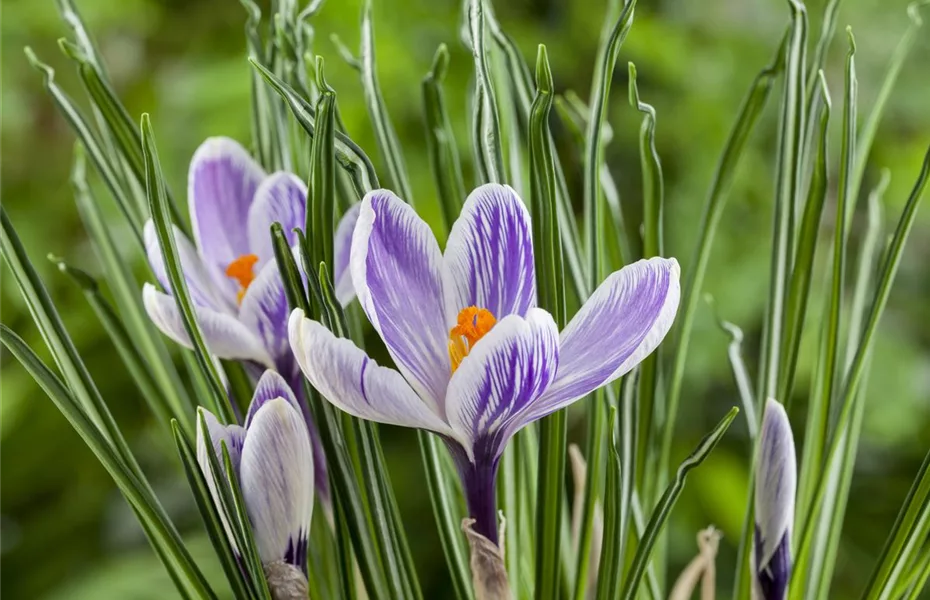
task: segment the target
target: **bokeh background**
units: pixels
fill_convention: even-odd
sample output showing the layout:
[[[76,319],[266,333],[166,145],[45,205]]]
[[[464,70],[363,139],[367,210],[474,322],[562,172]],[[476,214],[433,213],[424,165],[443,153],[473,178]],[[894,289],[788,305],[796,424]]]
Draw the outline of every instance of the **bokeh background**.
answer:
[[[641,96],[658,110],[657,145],[665,168],[667,246],[688,270],[699,215],[720,149],[752,76],[769,61],[787,21],[787,4],[779,0],[642,0],[618,65],[609,117],[615,135],[606,157],[627,206],[640,202],[640,176],[636,138],[641,116],[627,105],[625,61],[637,63]],[[110,479],[61,416],[10,356],[2,355],[0,523],[4,598],[169,598],[174,590]],[[76,288],[43,259],[52,252],[94,273],[99,270],[74,207],[68,182],[73,137],[21,52],[27,44],[57,69],[58,80],[80,97],[78,79],[55,43],[65,33],[52,0],[3,0],[2,15],[2,201],[49,286],[82,353],[166,506],[184,529],[198,556],[209,557],[209,550],[169,441],[154,423],[112,347]],[[225,135],[249,141],[249,66],[245,60],[244,11],[236,0],[76,0],[105,56],[115,86],[133,115],[151,112],[166,173],[174,190],[185,189],[187,161],[206,136]],[[839,556],[833,598],[857,597],[930,441],[930,209],[917,219],[878,339],[859,454]],[[435,195],[426,153],[419,84],[439,43],[446,42],[453,52],[446,92],[463,159],[469,162],[466,98],[473,63],[459,40],[460,5],[450,0],[377,0],[374,9],[380,82],[420,201]],[[767,276],[775,145],[777,91],[744,155],[717,238],[705,286],[722,315],[747,331],[746,358],[754,375]],[[720,587],[729,587],[747,488],[748,459],[745,421],[738,420],[711,458],[693,474],[671,520],[673,572],[692,557],[696,530],[712,523],[725,533],[718,561]],[[495,3],[499,20],[530,58],[539,42],[547,44],[557,87],[587,96],[606,1],[512,0]],[[930,28],[922,30],[878,131],[863,191],[874,185],[883,166],[892,172],[885,207],[890,230],[912,184],[930,136]],[[903,0],[849,0],[841,5],[838,32],[827,61],[827,76],[836,103],[841,99],[845,24],[856,33],[861,115],[870,111],[891,54],[907,24]],[[726,337],[715,327],[711,308],[701,305],[692,344],[674,456],[680,459],[738,398],[726,362]],[[391,471],[427,598],[450,597],[414,437],[411,431],[390,430],[385,437]],[[330,34],[357,48],[360,0],[329,0],[316,19],[316,52],[325,57],[347,129],[371,155],[377,156],[356,73],[340,60]],[[42,343],[6,270],[2,274],[2,320],[38,348]],[[796,431],[802,431],[813,336],[808,336],[792,415]],[[818,33],[824,1],[809,2],[812,36]],[[833,131],[831,183],[837,179],[838,134]],[[578,159],[564,158],[571,179],[577,185]],[[584,428],[576,422],[570,434],[577,439]],[[861,209],[853,233],[863,231]],[[827,213],[836,201],[831,185]]]

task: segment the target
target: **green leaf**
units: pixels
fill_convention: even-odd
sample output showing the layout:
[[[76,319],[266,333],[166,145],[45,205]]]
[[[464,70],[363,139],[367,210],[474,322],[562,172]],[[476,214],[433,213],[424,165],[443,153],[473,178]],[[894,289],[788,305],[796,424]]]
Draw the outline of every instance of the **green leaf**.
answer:
[[[736,120],[719,159],[697,231],[698,239],[689,266],[685,269],[686,275],[678,319],[678,335],[668,387],[660,463],[660,467],[664,473],[668,468],[690,339],[693,328],[695,315],[715,236],[726,202],[731,183],[746,143],[756,124],[771,91],[775,78],[782,72],[784,63],[784,40],[770,65],[761,71],[753,81],[743,101]]]
[[[146,171],[146,187],[150,210],[162,255],[175,300],[182,317],[184,327],[192,343],[199,368],[209,385],[211,393],[206,397],[214,413],[225,423],[236,423],[235,415],[220,376],[218,366],[206,346],[200,326],[196,319],[194,307],[182,269],[168,208],[163,177],[148,113],[142,115],[141,125]]]
[[[377,76],[374,41],[374,33],[371,0],[366,0],[363,9],[361,27],[361,76],[365,102],[378,146],[387,169],[389,187],[408,203],[414,204],[413,195],[401,149],[395,130],[391,122],[380,88]]]
[[[473,123],[475,136],[474,145],[477,160],[476,169],[482,182],[503,182],[504,172],[498,105],[493,79],[489,66],[489,51],[486,47],[485,0],[465,0],[465,8],[467,16],[469,37],[475,66],[475,95],[474,102],[475,118]]]
[[[442,85],[448,68],[449,54],[445,45],[441,44],[435,54],[431,69],[424,78],[421,85],[423,99],[428,151],[431,166],[438,193],[440,206],[446,228],[450,228],[457,218],[465,199],[465,189],[456,142],[446,106]]]
[[[691,454],[679,466],[674,480],[665,491],[652,514],[643,534],[628,575],[624,582],[620,597],[624,600],[630,600],[636,597],[654,544],[670,515],[672,509],[683,489],[687,474],[702,463],[718,443],[739,411],[737,407],[733,407],[711,432],[707,434]]]
[[[316,107],[315,133],[312,140],[310,171],[310,193],[306,219],[306,231],[311,233],[315,248],[317,260],[331,264],[333,259],[335,216],[335,181],[336,177],[334,144],[335,136],[335,92],[326,82],[323,71],[323,59],[318,57],[316,66],[317,84],[321,92]]]
[[[127,258],[120,252],[110,232],[111,226],[104,217],[87,183],[85,173],[85,160],[83,147],[79,142],[75,147],[75,154],[71,177],[71,181],[78,211],[104,269],[107,282],[115,300],[122,323],[159,391],[157,402],[164,407],[160,409],[179,421],[187,433],[193,432],[191,416],[194,404],[186,390],[165,346],[143,308],[140,289],[127,263]]]
[[[622,486],[623,476],[620,455],[617,449],[617,408],[611,408],[610,420],[611,429],[607,455],[607,471],[605,487],[603,539],[595,600],[611,600],[621,587],[624,564],[621,555],[621,549],[626,538],[621,515],[621,503],[626,497]],[[579,582],[576,586],[576,590],[581,586],[582,592],[586,583]]]
[[[24,367],[52,401],[111,476],[137,517],[152,546],[177,586],[180,594],[186,598],[194,597],[215,600],[216,596],[188,552],[180,536],[153,494],[148,483],[137,469],[137,465],[129,466],[114,448],[61,381],[7,325],[0,325],[0,341]]]

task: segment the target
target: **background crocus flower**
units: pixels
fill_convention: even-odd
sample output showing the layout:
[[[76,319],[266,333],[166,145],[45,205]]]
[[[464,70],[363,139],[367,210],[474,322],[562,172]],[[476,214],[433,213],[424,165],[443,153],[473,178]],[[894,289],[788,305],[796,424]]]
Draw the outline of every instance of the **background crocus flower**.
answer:
[[[175,235],[182,268],[208,349],[220,358],[247,361],[263,368],[274,368],[290,379],[297,371],[287,343],[286,327],[288,308],[283,285],[275,260],[270,225],[280,221],[290,246],[296,243],[294,228],[305,226],[307,187],[293,174],[282,172],[267,175],[242,146],[228,138],[210,138],[195,151],[189,170],[188,195],[195,245],[176,230]],[[166,294],[147,283],[143,290],[144,304],[150,317],[163,333],[182,345],[191,346],[180,312],[173,297],[153,223],[149,220],[144,231],[149,263]],[[335,255],[347,257],[336,265],[337,289],[341,301],[348,303],[354,295],[346,266],[352,231],[359,210],[355,206],[342,219],[335,240]]]
[[[796,453],[790,423],[782,405],[770,398],[766,404],[762,426],[758,462],[755,479],[755,535],[752,558],[754,597],[760,600],[782,600],[786,597],[792,565],[790,549],[792,524],[794,517],[796,482]]]
[[[450,234],[444,255],[426,223],[404,202],[387,190],[372,191],[364,198],[352,242],[350,268],[358,299],[372,324],[384,341],[399,370],[381,367],[347,339],[340,339],[298,310],[290,315],[289,340],[305,376],[329,401],[350,414],[377,422],[428,429],[441,435],[455,458],[477,532],[496,542],[495,480],[499,460],[507,441],[521,428],[571,403],[628,372],[657,347],[671,326],[679,301],[679,266],[674,259],[655,258],[634,263],[608,277],[560,334],[550,313],[536,307],[536,287],[530,219],[523,202],[510,187],[492,184],[480,187],[469,196]]]
[[[224,513],[208,453],[214,451],[221,469],[223,464],[222,443],[227,447],[233,468],[240,484],[246,511],[259,555],[267,571],[281,572],[279,562],[297,568],[305,577],[307,568],[307,548],[314,493],[314,458],[310,439],[294,395],[285,380],[276,372],[269,370],[260,378],[250,405],[244,427],[237,425],[222,425],[210,411],[201,408],[207,431],[197,422],[197,457],[230,542],[237,553],[241,552],[232,533],[231,524],[235,516]],[[219,473],[217,479],[225,486],[226,473]]]

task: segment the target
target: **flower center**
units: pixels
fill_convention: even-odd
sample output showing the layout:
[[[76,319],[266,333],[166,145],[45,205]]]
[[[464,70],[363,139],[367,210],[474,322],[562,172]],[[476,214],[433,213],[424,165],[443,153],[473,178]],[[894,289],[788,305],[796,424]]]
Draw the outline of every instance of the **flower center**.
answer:
[[[237,303],[241,304],[243,298],[249,286],[255,278],[253,269],[258,260],[258,256],[254,254],[246,254],[237,258],[229,264],[226,270],[226,275],[231,278],[236,280],[240,284],[241,288],[238,292],[237,297]]]
[[[450,330],[449,339],[449,352],[451,360],[452,373],[455,372],[464,358],[478,341],[493,328],[497,320],[489,310],[472,306],[461,310],[457,319],[457,324]]]

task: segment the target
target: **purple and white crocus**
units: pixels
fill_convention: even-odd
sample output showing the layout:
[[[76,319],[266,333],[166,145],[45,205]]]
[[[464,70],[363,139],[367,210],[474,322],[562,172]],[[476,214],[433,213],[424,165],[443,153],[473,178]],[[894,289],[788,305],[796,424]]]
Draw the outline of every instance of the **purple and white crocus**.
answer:
[[[791,426],[783,406],[773,399],[768,399],[763,417],[758,461],[755,477],[755,525],[752,563],[753,567],[753,595],[756,600],[785,600],[792,566],[790,546],[795,504],[796,482],[796,455]]]
[[[264,368],[275,368],[290,381],[298,372],[288,345],[286,331],[288,308],[283,284],[276,264],[270,228],[275,221],[280,223],[291,247],[296,243],[295,227],[304,228],[308,189],[296,175],[284,172],[267,175],[242,146],[229,138],[210,138],[196,150],[189,169],[188,196],[195,245],[175,229],[176,242],[183,272],[208,349],[219,358],[245,361],[259,371]],[[143,287],[144,304],[150,318],[163,333],[184,346],[192,347],[172,292],[152,220],[145,225],[144,235],[149,263],[164,293],[150,283]],[[354,207],[342,218],[335,240],[337,294],[341,302],[348,303],[354,296],[347,267],[352,232],[359,208]]]
[[[308,540],[314,493],[314,459],[312,447],[298,403],[287,383],[277,372],[268,370],[261,377],[253,395],[244,426],[221,424],[213,414],[201,407],[202,421],[198,418],[197,437],[197,457],[226,534],[235,552],[241,557],[241,551],[236,542],[232,527],[251,527],[257,550],[267,573],[292,573],[289,578],[306,581]],[[231,464],[239,483],[249,523],[235,523],[236,516],[225,512],[220,497],[218,485],[227,485],[226,472],[214,473],[209,454],[214,452],[221,470],[224,464],[223,445],[227,448]],[[288,564],[292,569],[281,569]]]
[[[243,361],[255,378],[267,367],[281,372],[301,399],[300,373],[289,347],[287,336],[288,307],[283,282],[275,260],[270,226],[279,221],[290,246],[296,243],[295,228],[304,228],[308,189],[296,175],[284,172],[267,175],[242,146],[229,138],[207,139],[195,152],[189,168],[188,199],[195,244],[175,228],[175,239],[183,273],[207,348],[218,358]],[[192,347],[171,287],[153,222],[149,220],[145,225],[144,238],[150,266],[164,293],[148,282],[143,288],[143,302],[149,317],[166,336],[186,347]],[[336,290],[339,301],[346,304],[355,297],[348,268],[351,239],[359,208],[356,204],[341,219],[334,239]],[[322,454],[309,410],[305,402],[299,404],[318,453]],[[325,461],[317,460],[317,480],[324,498],[328,496]]]
[[[426,223],[402,200],[387,190],[372,191],[364,198],[352,242],[350,262],[351,277],[362,308],[385,343],[398,370],[380,366],[349,340],[339,338],[297,309],[290,315],[289,340],[304,375],[326,399],[349,414],[373,421],[430,430],[443,437],[456,462],[476,531],[494,542],[498,541],[495,489],[498,464],[506,443],[520,428],[566,406],[630,371],[659,345],[672,324],[679,303],[679,266],[674,259],[655,258],[634,263],[608,277],[560,334],[551,315],[536,306],[536,284],[530,217],[523,202],[512,188],[491,183],[472,191],[451,231],[444,254]]]

